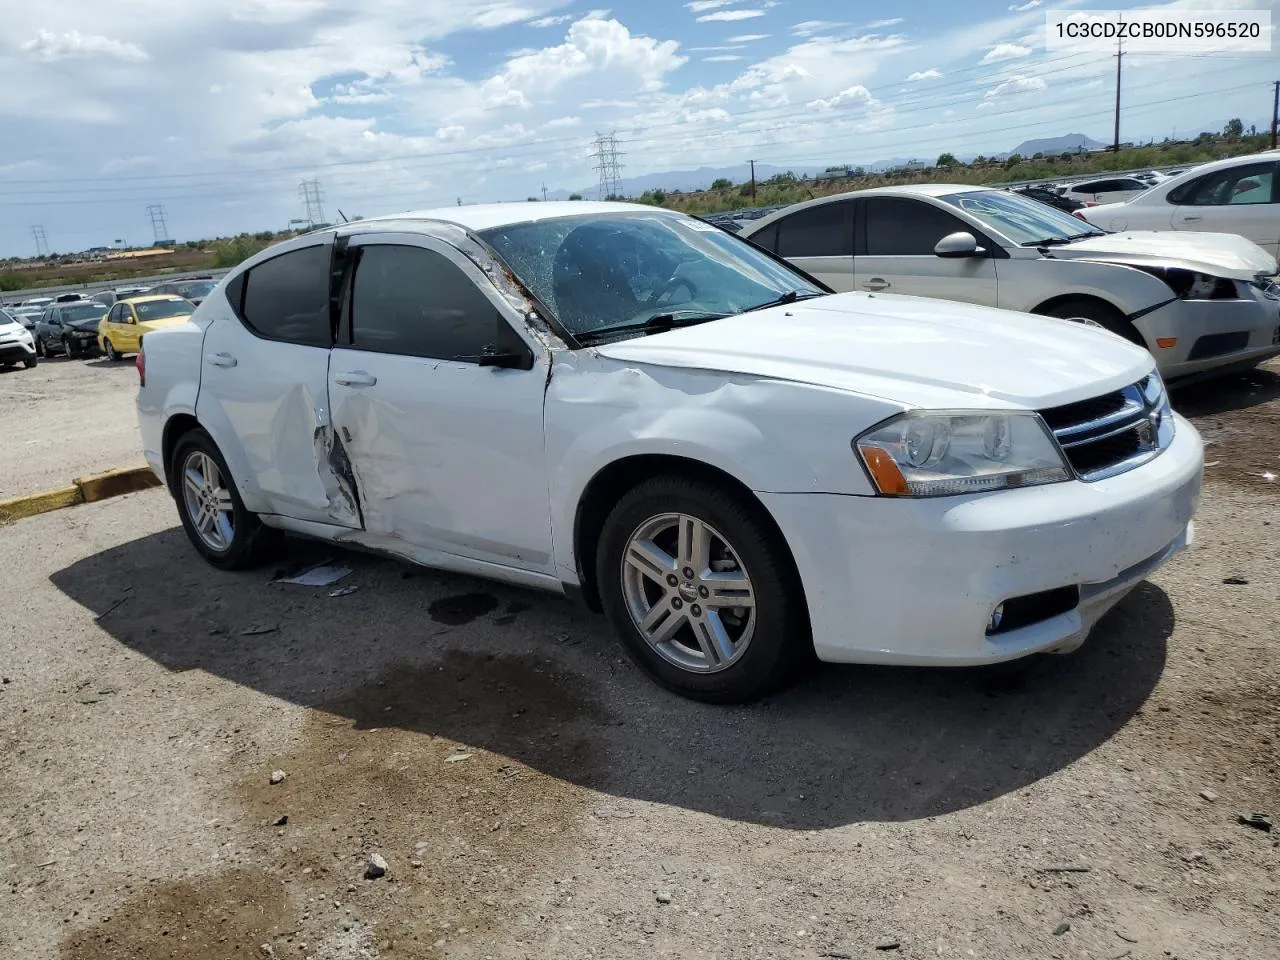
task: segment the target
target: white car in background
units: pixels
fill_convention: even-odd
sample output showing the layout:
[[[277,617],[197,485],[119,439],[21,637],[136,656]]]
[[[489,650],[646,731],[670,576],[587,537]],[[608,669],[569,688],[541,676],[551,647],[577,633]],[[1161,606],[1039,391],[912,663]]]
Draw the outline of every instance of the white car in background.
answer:
[[[1280,152],[1270,151],[1261,154],[1232,158],[1203,165],[1161,184],[1125,203],[1104,205],[1081,210],[1079,216],[1107,230],[1156,230],[1201,231],[1238,234],[1259,245],[1274,257],[1280,257]]]
[[[630,654],[659,682],[690,697],[719,702],[747,699],[785,682],[808,651],[827,661],[961,666],[1076,649],[1106,609],[1188,542],[1202,476],[1202,443],[1193,427],[1172,411],[1149,353],[1100,330],[969,305],[861,294],[832,295],[781,260],[706,222],[669,211],[625,204],[554,202],[465,206],[349,223],[274,245],[232,271],[184,324],[146,334],[137,363],[142,382],[137,401],[145,458],[170,489],[193,547],[217,568],[249,565],[270,527],[386,552],[423,564],[579,597],[610,616]]]
[[[787,259],[837,290],[858,290],[964,301],[1024,312],[1093,322],[1149,349],[1166,379],[1254,364],[1280,353],[1280,287],[1275,283],[1276,260],[1255,244],[1238,236],[1157,232],[1105,233],[1084,220],[1008,191],[950,184],[878,188],[822,198],[789,207],[744,228],[742,236]]]
[[[1149,190],[1150,183],[1136,177],[1104,177],[1081,181],[1077,181],[1059,186],[1058,191],[1059,195],[1089,205],[1127,201]]]
[[[38,360],[32,334],[18,319],[5,310],[0,310],[0,367],[8,366],[21,362],[27,368],[37,367]]]

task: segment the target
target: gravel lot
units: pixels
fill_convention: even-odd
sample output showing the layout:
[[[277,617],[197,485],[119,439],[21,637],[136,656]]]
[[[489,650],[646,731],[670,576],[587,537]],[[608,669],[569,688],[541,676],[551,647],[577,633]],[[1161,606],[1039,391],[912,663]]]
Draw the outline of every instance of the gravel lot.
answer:
[[[66,486],[75,478],[119,467],[143,465],[141,445],[134,406],[138,377],[131,358],[114,364],[103,359],[55,358],[41,361],[35,369],[0,367],[0,405],[4,418],[4,435],[0,447],[0,500]]]
[[[1238,824],[1240,811],[1280,812],[1280,674],[1276,653],[1280,487],[1262,476],[1280,469],[1280,366],[1176,395],[1211,443],[1198,543],[1128,597],[1078,653],[999,670],[824,669],[792,691],[746,708],[701,707],[659,691],[623,659],[603,620],[553,598],[359,555],[337,554],[356,593],[269,583],[274,573],[333,555],[317,545],[291,544],[272,567],[222,575],[197,560],[160,489],[37,517],[0,530],[0,563],[7,591],[0,652],[0,957],[62,960],[650,957],[1264,958],[1280,958],[1280,836]],[[137,460],[132,420],[97,415],[131,404],[133,371],[57,362],[0,377],[2,397],[41,395],[17,424],[19,454],[6,442],[0,483],[44,487],[46,480]],[[386,877],[365,880],[366,859],[376,851],[390,866]]]

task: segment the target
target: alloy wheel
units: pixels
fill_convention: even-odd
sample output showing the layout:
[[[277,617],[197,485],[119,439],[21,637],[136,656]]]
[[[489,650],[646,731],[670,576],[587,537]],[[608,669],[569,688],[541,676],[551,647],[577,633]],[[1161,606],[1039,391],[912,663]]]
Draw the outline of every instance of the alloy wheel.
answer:
[[[622,560],[622,595],[634,626],[657,654],[677,667],[694,673],[715,673],[729,668],[745,654],[756,629],[755,595],[750,577],[733,545],[716,529],[697,517],[679,512],[656,516],[644,522],[629,536]]]
[[[204,451],[194,450],[184,460],[181,473],[184,506],[195,530],[205,544],[215,551],[226,551],[234,539],[234,505],[229,491],[225,485],[217,463]]]
[[[110,340],[105,340],[105,353],[109,361],[115,361],[118,356]]]

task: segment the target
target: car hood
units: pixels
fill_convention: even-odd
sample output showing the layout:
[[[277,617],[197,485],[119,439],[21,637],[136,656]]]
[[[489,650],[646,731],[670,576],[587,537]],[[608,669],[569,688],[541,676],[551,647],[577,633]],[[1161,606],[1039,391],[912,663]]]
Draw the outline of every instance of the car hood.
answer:
[[[1101,329],[1066,321],[948,301],[882,294],[846,293],[734,316],[692,327],[598,346],[598,354],[618,361],[711,370],[815,384],[882,398],[911,407],[1023,407],[1038,409],[1082,400],[1135,382],[1151,372],[1154,363],[1147,352]]]
[[[65,325],[71,329],[81,332],[96,332],[103,317],[88,318],[71,322]]]
[[[1169,265],[1169,261],[1178,261],[1175,265],[1217,276],[1246,281],[1273,275],[1278,271],[1275,259],[1256,243],[1234,234],[1181,231],[1124,231],[1084,239],[1065,246],[1051,248],[1052,257],[1066,259],[1088,259],[1143,265]],[[1089,208],[1089,216],[1096,216],[1102,207]]]

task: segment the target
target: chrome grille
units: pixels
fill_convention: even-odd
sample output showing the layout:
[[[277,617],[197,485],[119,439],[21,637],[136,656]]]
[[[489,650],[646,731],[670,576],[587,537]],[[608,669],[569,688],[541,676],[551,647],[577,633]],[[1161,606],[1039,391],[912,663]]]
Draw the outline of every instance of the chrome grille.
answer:
[[[1109,394],[1040,411],[1042,417],[1053,433],[1072,469],[1081,480],[1092,482],[1125,472],[1155,457],[1173,441],[1174,421],[1163,385],[1156,373],[1141,381]]]

